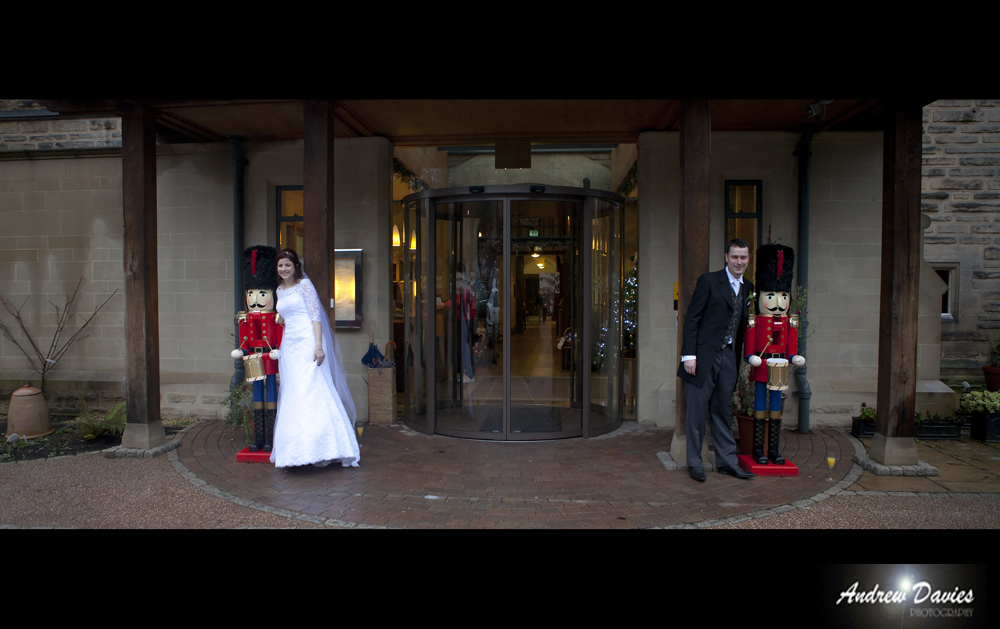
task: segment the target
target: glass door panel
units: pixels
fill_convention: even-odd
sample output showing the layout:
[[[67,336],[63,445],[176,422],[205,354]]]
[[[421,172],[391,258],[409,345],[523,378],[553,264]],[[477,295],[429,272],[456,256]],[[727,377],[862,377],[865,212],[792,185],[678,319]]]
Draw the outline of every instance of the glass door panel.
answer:
[[[426,307],[424,306],[427,282],[426,271],[427,199],[406,203],[403,218],[405,235],[403,307],[404,331],[404,416],[419,428],[433,432],[433,413],[427,413],[425,330]]]
[[[582,209],[582,202],[562,200],[525,200],[511,199],[510,207],[509,291],[510,295],[509,390],[510,410],[509,437],[582,430],[581,403],[581,345],[573,340],[581,329],[580,277],[582,266],[578,258]]]
[[[437,431],[442,432],[500,439],[505,435],[504,418],[502,289],[503,285],[503,200],[436,203],[435,238],[435,324],[433,345],[436,363],[436,379]]]
[[[621,213],[619,204],[602,199],[594,199],[591,220],[591,278],[590,328],[591,350],[590,354],[591,406],[589,433],[600,432],[600,428],[620,421],[621,401],[622,396],[620,387],[622,332],[621,320],[622,310],[622,264]]]

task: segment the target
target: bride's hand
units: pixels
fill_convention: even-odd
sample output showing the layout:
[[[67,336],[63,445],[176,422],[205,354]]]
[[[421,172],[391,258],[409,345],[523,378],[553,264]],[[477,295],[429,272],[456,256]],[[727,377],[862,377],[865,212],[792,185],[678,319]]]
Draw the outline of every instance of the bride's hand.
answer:
[[[325,358],[325,354],[323,350],[318,348],[314,350],[314,360],[317,364],[317,366],[321,366],[323,363]]]

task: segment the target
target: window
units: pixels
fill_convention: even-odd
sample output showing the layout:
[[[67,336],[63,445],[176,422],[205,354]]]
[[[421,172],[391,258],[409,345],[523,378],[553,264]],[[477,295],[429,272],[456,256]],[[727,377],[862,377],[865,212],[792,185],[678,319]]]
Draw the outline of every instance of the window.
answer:
[[[291,248],[295,250],[301,260],[305,259],[303,228],[304,224],[303,199],[303,186],[277,186],[277,197],[276,212],[278,223],[277,227],[279,251],[285,248]]]
[[[750,244],[750,256],[746,273],[749,278],[755,278],[755,260],[756,250],[761,244],[762,202],[762,180],[725,180],[725,205],[726,231],[725,244],[736,238],[742,238]]]
[[[958,318],[958,263],[931,263],[932,267],[943,282],[947,285],[947,289],[942,293],[941,300],[941,312],[942,322],[956,322]]]

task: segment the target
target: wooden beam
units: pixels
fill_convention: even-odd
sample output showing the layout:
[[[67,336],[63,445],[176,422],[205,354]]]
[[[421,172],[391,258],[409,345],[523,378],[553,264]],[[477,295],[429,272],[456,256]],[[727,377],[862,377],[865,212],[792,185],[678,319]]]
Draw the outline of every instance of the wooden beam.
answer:
[[[333,161],[333,136],[332,103],[328,101],[303,101],[304,140],[303,186],[304,222],[307,226],[304,239],[306,271],[314,284],[322,304],[329,309],[331,296],[335,295],[334,276],[334,255],[335,251],[333,197],[334,184]],[[333,326],[335,319],[334,312],[331,308],[328,313]]]
[[[125,107],[122,112],[122,178],[124,237],[123,241],[126,367],[126,425],[122,439],[122,447],[146,449],[157,447],[166,441],[160,415],[157,243],[156,164],[155,121],[153,112],[141,107]]]
[[[915,465],[917,461],[913,438],[916,384],[917,329],[918,320],[921,222],[920,206],[922,133],[922,102],[912,101],[886,101],[887,120],[883,138],[883,189],[880,323],[876,433],[870,451],[872,459],[886,465]]]
[[[227,137],[208,129],[174,113],[159,111],[156,115],[156,120],[159,124],[194,138],[203,142],[222,142],[227,140]]]
[[[654,128],[657,131],[664,131],[662,130],[672,131],[677,130],[676,128],[681,116],[681,101],[675,100],[669,100],[662,111]]]
[[[702,274],[709,271],[709,227],[710,223],[709,206],[709,179],[711,136],[711,120],[709,100],[684,100],[681,104],[680,133],[680,151],[681,173],[678,268],[679,289],[677,338],[678,366],[683,340],[683,330],[687,307],[698,279]],[[677,377],[676,399],[675,436],[671,451],[676,461],[678,450],[684,452],[686,407],[685,382]]]

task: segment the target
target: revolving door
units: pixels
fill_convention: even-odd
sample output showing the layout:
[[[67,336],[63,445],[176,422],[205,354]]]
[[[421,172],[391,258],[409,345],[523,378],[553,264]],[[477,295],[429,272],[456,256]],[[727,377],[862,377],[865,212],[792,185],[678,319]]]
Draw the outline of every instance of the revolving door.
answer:
[[[404,266],[404,420],[415,430],[461,437],[497,440],[535,440],[598,435],[614,429],[621,423],[622,263],[622,199],[613,193],[589,189],[533,185],[513,185],[429,190],[404,197],[404,231],[407,248]]]

